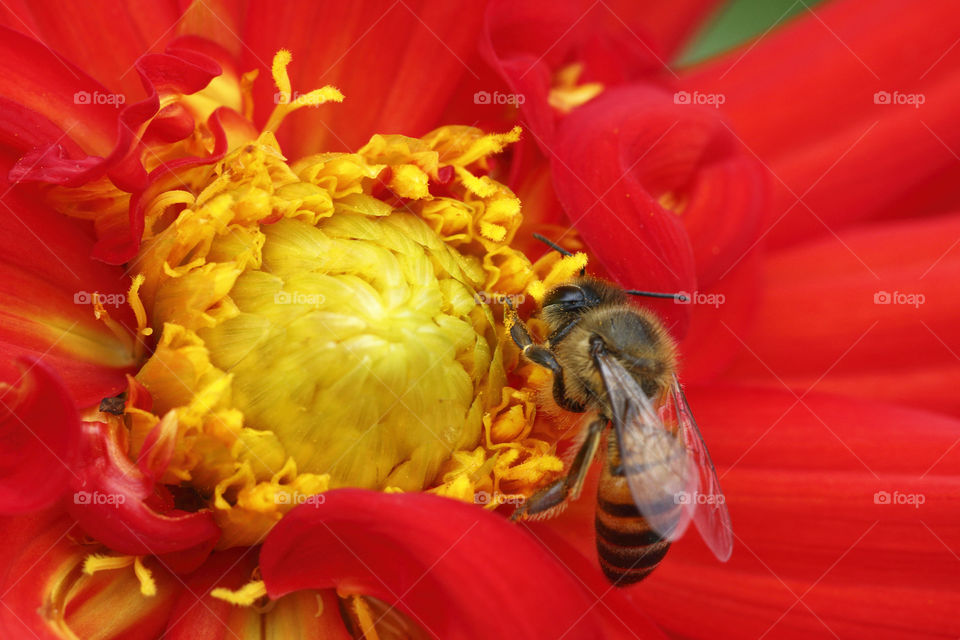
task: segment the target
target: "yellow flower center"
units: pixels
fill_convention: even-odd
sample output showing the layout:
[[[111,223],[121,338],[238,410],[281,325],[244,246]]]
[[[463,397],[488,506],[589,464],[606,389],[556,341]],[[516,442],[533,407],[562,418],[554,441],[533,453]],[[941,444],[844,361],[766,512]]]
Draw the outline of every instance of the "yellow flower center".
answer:
[[[377,134],[357,153],[323,153],[288,163],[272,132],[290,111],[343,97],[330,86],[278,104],[263,133],[251,136],[215,165],[185,169],[148,194],[142,249],[128,267],[136,276],[129,297],[138,317],[140,340],[156,340],[135,379],[153,396],[150,411],[130,406],[122,417],[97,416],[121,422],[129,434],[128,452],[135,459],[150,441],[150,463],[165,483],[190,486],[212,509],[223,532],[220,547],[257,544],[286,511],[303,502],[322,500],[322,491],[346,485],[389,491],[427,491],[496,507],[498,494],[528,493],[562,473],[562,462],[553,454],[559,428],[535,417],[536,389],[550,382],[542,369],[521,363],[499,317],[503,295],[540,297],[545,287],[573,273],[583,261],[550,255],[534,265],[510,245],[522,222],[520,202],[508,188],[490,177],[490,158],[519,137],[520,130],[491,135],[470,127],[443,127],[419,139]],[[280,51],[272,67],[279,93],[294,96],[286,72],[290,54]]]

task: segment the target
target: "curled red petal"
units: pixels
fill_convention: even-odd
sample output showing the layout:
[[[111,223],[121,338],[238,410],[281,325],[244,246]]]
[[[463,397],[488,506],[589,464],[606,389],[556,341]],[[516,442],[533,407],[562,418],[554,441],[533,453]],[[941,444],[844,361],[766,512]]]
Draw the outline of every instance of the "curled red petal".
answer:
[[[79,480],[74,483],[74,493],[67,505],[68,511],[91,537],[119,552],[140,555],[166,554],[179,551],[201,549],[201,556],[210,551],[221,533],[208,509],[189,513],[174,509],[156,510],[154,506],[163,504],[163,496],[155,497],[154,479],[144,475],[121,451],[104,423],[84,423],[78,471]],[[198,564],[194,556],[191,563]]]
[[[640,12],[632,10],[624,3],[591,3],[585,0],[558,4],[547,0],[519,3],[495,0],[487,8],[481,42],[484,59],[501,77],[517,100],[524,122],[533,132],[538,143],[547,152],[552,143],[560,113],[549,104],[548,98],[555,73],[566,65],[583,64],[581,82],[601,82],[608,87],[646,76],[655,76],[666,71],[663,60],[666,53],[658,49],[659,40],[646,30]],[[494,89],[486,87],[488,94]]]
[[[474,506],[426,494],[388,494],[343,488],[325,493],[323,503],[302,505],[286,515],[267,537],[260,556],[261,573],[272,598],[305,588],[337,588],[338,592],[371,595],[401,609],[428,630],[442,638],[511,637],[602,637],[594,600],[540,543],[503,519]]]
[[[742,147],[714,109],[688,104],[661,90],[632,86],[609,91],[567,116],[557,143],[552,163],[556,191],[568,215],[606,270],[631,289],[692,293],[697,285],[708,289],[724,276],[756,241],[759,224],[767,206],[767,182],[762,167]],[[659,305],[671,322],[681,322],[685,315],[673,305]],[[682,333],[685,320],[677,328]]]
[[[171,93],[189,94],[200,90],[220,73],[220,67],[211,59],[201,54],[173,48],[167,54],[147,54],[137,61],[135,67],[148,96],[141,101],[125,106],[126,98],[123,94],[109,94],[105,91],[96,89],[92,92],[78,92],[70,96],[77,118],[86,119],[98,114],[102,120],[111,120],[110,115],[101,113],[105,107],[113,111],[113,144],[108,149],[104,147],[101,133],[101,148],[96,155],[101,158],[95,162],[87,158],[67,157],[60,139],[50,141],[45,145],[29,150],[10,172],[11,179],[18,182],[33,181],[73,186],[81,184],[107,173],[115,184],[124,190],[133,191],[143,188],[146,174],[135,151],[137,144],[137,130],[158,112],[160,94]],[[21,102],[29,100],[33,103],[37,100],[29,91],[20,91]],[[101,104],[95,96],[99,92],[110,98],[109,103]],[[38,46],[17,33],[24,46]],[[57,97],[65,103],[68,98],[61,89]],[[54,102],[53,114],[62,118]]]
[[[684,78],[688,90],[725,96],[723,109],[746,144],[764,160],[775,179],[774,205],[765,223],[771,245],[783,245],[826,233],[828,229],[883,214],[907,216],[920,212],[956,209],[956,149],[960,148],[960,129],[954,116],[960,103],[960,50],[954,46],[957,35],[957,8],[950,0],[927,2],[922,12],[896,0],[880,0],[867,5],[847,0],[810,7],[795,21],[727,55]]]
[[[62,496],[71,481],[72,469],[80,434],[80,421],[74,402],[63,382],[47,363],[35,359],[23,359],[18,362],[20,369],[17,378],[0,381],[0,438],[3,444],[0,448],[0,513],[19,513],[41,509],[52,504]]]
[[[210,155],[182,158],[161,164],[146,177],[143,186],[131,198],[127,224],[113,225],[109,234],[105,234],[94,248],[92,256],[109,264],[122,264],[132,259],[139,249],[144,226],[145,212],[145,197],[151,193],[150,189],[163,188],[157,186],[161,178],[186,168],[216,162],[223,158],[228,149],[228,138],[222,122],[242,120],[242,116],[229,109],[220,106],[209,118],[207,124],[215,140],[215,147]]]
[[[694,291],[696,287],[694,253],[681,217],[660,203],[683,203],[702,166],[731,158],[735,150],[716,114],[701,108],[675,104],[671,96],[659,90],[640,87],[626,87],[609,91],[568,115],[551,153],[555,189],[571,223],[579,232],[604,270],[628,288],[663,292]],[[689,306],[658,302],[653,304],[678,336],[686,331]]]
[[[122,190],[140,194],[151,182],[141,162],[143,150],[138,134],[142,127],[158,114],[161,95],[190,94],[203,89],[222,69],[212,58],[190,48],[182,41],[173,41],[166,53],[145,55],[134,65],[148,97],[127,106],[124,94],[111,94],[78,71],[51,57],[53,53],[17,32],[10,32],[10,43],[17,52],[13,59],[24,79],[0,84],[0,109],[6,110],[10,117],[0,119],[0,139],[13,143],[24,152],[8,174],[14,183],[37,182],[76,186],[106,175]],[[135,253],[143,223],[132,210],[129,224],[123,219],[98,221],[99,242],[94,249],[94,256],[109,263],[122,264]],[[147,138],[169,140],[189,134],[194,128],[186,126],[183,113],[163,111],[155,127],[146,129]],[[22,140],[17,137],[26,130],[29,134]],[[24,120],[35,126],[23,126]],[[33,72],[36,64],[43,68]]]

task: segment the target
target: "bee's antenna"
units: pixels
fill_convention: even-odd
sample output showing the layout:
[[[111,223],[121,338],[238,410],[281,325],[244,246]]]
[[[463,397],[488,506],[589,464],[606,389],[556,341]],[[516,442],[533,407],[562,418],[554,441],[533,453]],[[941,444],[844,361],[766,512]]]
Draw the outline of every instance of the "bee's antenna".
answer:
[[[571,252],[563,248],[549,239],[542,235],[538,233],[532,233],[533,237],[542,242],[563,255],[568,257],[573,255]]]
[[[686,302],[689,300],[687,295],[683,293],[672,293],[650,292],[634,290],[625,290],[625,293],[636,296],[641,296],[659,298],[666,298],[673,299],[679,302]]]

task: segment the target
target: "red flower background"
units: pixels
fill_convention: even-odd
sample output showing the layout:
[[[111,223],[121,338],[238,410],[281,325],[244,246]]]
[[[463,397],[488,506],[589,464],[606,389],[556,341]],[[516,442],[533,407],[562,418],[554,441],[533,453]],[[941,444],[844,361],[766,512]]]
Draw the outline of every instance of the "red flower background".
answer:
[[[518,121],[526,132],[499,169],[522,200],[530,230],[576,228],[601,272],[632,288],[693,292],[694,305],[652,304],[681,341],[687,392],[721,476],[736,534],[734,557],[720,565],[693,535],[679,542],[651,578],[624,591],[606,585],[593,556],[591,492],[554,521],[518,526],[468,505],[427,495],[388,495],[349,490],[330,492],[324,509],[298,508],[274,529],[258,556],[235,551],[214,553],[199,569],[169,560],[155,571],[162,593],[125,637],[231,637],[242,624],[242,611],[207,595],[212,586],[240,587],[257,561],[271,597],[309,588],[376,595],[440,637],[956,637],[960,586],[960,333],[960,194],[955,186],[960,173],[960,12],[951,2],[835,1],[816,6],[729,53],[686,70],[673,64],[681,47],[716,7],[715,1],[468,3],[198,2],[116,3],[8,2],[1,11],[0,142],[2,149],[0,232],[0,378],[9,384],[0,406],[0,506],[7,559],[0,569],[0,625],[6,637],[53,637],[37,613],[48,573],[66,551],[65,534],[79,524],[90,534],[103,514],[56,507],[66,485],[109,457],[109,451],[83,449],[78,411],[122,390],[133,363],[69,356],[42,320],[42,310],[57,303],[67,318],[77,289],[125,290],[124,268],[139,241],[136,197],[154,182],[133,153],[147,135],[175,139],[183,114],[157,112],[165,92],[195,93],[217,75],[268,69],[278,48],[294,52],[293,87],[336,86],[348,97],[344,105],[298,110],[277,134],[289,158],[324,150],[354,150],[375,133],[422,134],[441,124],[468,124],[499,131]],[[38,184],[81,185],[104,175],[135,196],[131,219],[92,224],[64,217],[37,198]],[[601,94],[563,114],[548,103],[558,70],[582,63],[581,83],[602,82]],[[209,547],[209,522],[183,515],[157,523],[157,538],[180,540],[153,552]],[[261,127],[273,104],[273,86],[255,85],[255,114]],[[76,103],[76,92],[124,95],[124,106]],[[519,109],[475,99],[477,92],[524,97]],[[145,552],[121,533],[109,545],[126,554]],[[86,318],[65,332],[105,333],[101,323]],[[342,627],[316,630],[317,637],[346,637]],[[219,110],[210,119],[213,130],[231,120]],[[140,141],[133,132],[154,117]]]

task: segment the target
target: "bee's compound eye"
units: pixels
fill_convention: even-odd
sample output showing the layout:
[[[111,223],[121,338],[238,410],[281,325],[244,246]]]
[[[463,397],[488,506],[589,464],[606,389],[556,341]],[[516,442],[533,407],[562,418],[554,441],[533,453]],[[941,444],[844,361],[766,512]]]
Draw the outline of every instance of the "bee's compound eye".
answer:
[[[551,291],[544,300],[543,307],[553,306],[557,306],[565,310],[569,310],[581,308],[589,305],[590,301],[587,292],[577,285],[560,285]]]

